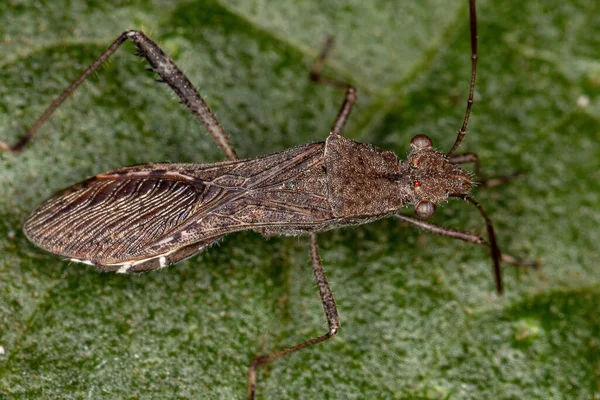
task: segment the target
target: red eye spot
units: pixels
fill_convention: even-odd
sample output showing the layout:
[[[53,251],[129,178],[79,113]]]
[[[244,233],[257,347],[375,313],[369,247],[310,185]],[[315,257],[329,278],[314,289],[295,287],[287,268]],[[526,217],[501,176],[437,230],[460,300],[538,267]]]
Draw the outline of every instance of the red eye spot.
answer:
[[[414,184],[415,187],[419,187],[421,186],[421,182],[419,181],[415,181]]]
[[[417,161],[413,161],[412,164],[414,166],[418,166],[419,164],[419,162]]]

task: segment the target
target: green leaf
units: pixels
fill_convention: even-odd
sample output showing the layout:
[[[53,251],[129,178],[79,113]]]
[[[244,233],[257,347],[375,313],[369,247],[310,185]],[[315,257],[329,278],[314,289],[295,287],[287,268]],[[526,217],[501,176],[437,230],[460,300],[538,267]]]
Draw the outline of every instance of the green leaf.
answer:
[[[489,257],[484,248],[422,233],[391,219],[319,235],[322,257],[338,305],[342,327],[335,339],[279,360],[259,370],[258,398],[588,399],[600,396],[600,254],[600,145],[600,5],[594,0],[529,2],[488,0],[478,3],[479,69],[472,119],[462,150],[479,154],[486,177],[524,170],[524,177],[501,187],[474,191],[495,223],[501,249],[515,256],[543,261],[540,272],[505,267],[506,296],[495,297]],[[20,229],[28,213],[53,192],[100,172],[131,164],[155,161],[212,162],[223,158],[209,136],[164,85],[156,84],[128,42],[49,120],[21,155],[0,154],[0,397],[21,399],[74,398],[244,398],[249,363],[255,355],[275,351],[325,332],[326,326],[303,238],[264,238],[251,232],[232,235],[204,253],[167,270],[135,276],[108,275],[45,253],[28,242]],[[240,156],[254,156],[325,138],[343,98],[342,91],[310,83],[307,75],[327,34],[335,34],[336,45],[327,65],[327,75],[356,84],[360,98],[344,135],[389,149],[404,157],[415,133],[429,134],[437,148],[449,149],[463,118],[470,68],[467,1],[283,1],[247,0],[187,1],[136,0],[71,2],[59,1],[6,1],[0,12],[0,140],[15,142],[47,105],[125,29],[144,29],[188,73],[231,136]],[[433,222],[484,233],[481,216],[458,200],[439,207]]]

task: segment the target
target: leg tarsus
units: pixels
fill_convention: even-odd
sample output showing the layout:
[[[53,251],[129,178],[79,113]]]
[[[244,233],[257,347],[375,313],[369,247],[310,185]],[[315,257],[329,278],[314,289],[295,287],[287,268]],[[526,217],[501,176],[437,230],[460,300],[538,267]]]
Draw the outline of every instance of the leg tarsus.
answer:
[[[81,84],[120,47],[123,42],[127,40],[127,31],[120,34],[118,38],[88,67],[57,97],[49,105],[42,114],[33,124],[19,141],[14,146],[9,146],[3,143],[2,150],[9,151],[15,153],[19,153],[37,133],[40,128],[44,123]]]
[[[254,400],[256,388],[257,367],[287,355],[312,346],[327,340],[336,335],[340,326],[338,313],[334,298],[324,273],[319,253],[315,234],[311,233],[309,237],[311,259],[314,277],[318,288],[328,325],[328,331],[325,335],[318,336],[295,345],[274,353],[266,355],[261,355],[254,358],[249,369],[247,397]]]

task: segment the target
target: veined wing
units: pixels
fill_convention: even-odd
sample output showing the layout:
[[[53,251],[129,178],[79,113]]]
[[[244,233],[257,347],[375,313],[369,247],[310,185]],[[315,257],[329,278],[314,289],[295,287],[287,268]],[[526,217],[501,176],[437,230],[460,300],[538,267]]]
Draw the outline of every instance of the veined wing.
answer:
[[[266,229],[270,226],[301,221],[308,225],[331,217],[323,187],[325,179],[317,179],[309,170],[322,169],[322,144],[318,143],[298,147],[273,155],[252,159],[204,165],[186,164],[149,164],[124,168],[98,175],[57,194],[42,204],[27,220],[24,229],[27,236],[33,243],[50,252],[93,265],[100,269],[121,272],[139,272],[163,267],[193,255],[227,233],[247,229]],[[314,207],[323,212],[311,215]]]

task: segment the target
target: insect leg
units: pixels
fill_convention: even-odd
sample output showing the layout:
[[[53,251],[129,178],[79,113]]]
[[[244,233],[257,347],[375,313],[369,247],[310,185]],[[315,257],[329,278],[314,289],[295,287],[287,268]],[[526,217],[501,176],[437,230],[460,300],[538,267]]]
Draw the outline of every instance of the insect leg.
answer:
[[[453,228],[445,227],[431,223],[419,218],[403,214],[396,214],[395,217],[416,227],[427,232],[460,240],[471,243],[485,246],[489,248],[489,244],[483,237],[476,233],[467,231],[458,230]],[[501,253],[501,260],[506,263],[520,267],[533,268],[537,268],[541,265],[537,262],[532,262],[517,258],[505,253]]]
[[[406,222],[424,231],[431,233],[485,246],[490,250],[492,258],[494,262],[494,269],[497,288],[497,292],[501,294],[503,290],[501,276],[499,266],[494,258],[493,245],[477,234],[472,232],[457,230],[457,229],[440,226],[423,220],[416,217],[410,216],[403,214],[396,214],[395,217],[402,221]],[[532,268],[537,269],[540,265],[538,261],[532,262],[517,258],[505,253],[498,253],[498,259],[504,262],[520,267]],[[490,239],[495,241],[495,237]]]
[[[43,124],[78,87],[101,65],[114,53],[127,38],[123,33],[85,70],[84,70],[78,78],[74,81],[56,98],[55,98],[38,119],[32,125],[21,139],[13,145],[9,145],[0,141],[0,149],[3,151],[17,153],[21,151],[28,143],[38,131]]]
[[[459,164],[472,163],[475,165],[475,175],[477,183],[481,186],[490,188],[504,184],[511,180],[522,176],[524,174],[522,172],[516,171],[508,175],[495,178],[488,179],[484,179],[481,173],[481,168],[480,161],[477,155],[469,152],[469,153],[456,154],[450,157],[450,162],[455,165]]]
[[[322,71],[326,60],[333,47],[334,41],[334,36],[328,36],[326,40],[322,50],[317,60],[311,69],[310,78],[313,82],[325,84],[344,89],[351,87],[351,85],[345,82],[329,78],[322,75]]]
[[[284,356],[312,346],[327,340],[335,336],[340,326],[338,314],[334,297],[327,281],[319,254],[318,247],[316,240],[316,236],[313,232],[309,237],[311,261],[312,261],[313,272],[318,288],[328,325],[328,333],[308,340],[280,351],[267,355],[258,356],[253,360],[249,371],[248,392],[248,398],[254,399],[256,385],[257,367]]]
[[[336,134],[341,134],[342,131],[348,119],[351,112],[352,108],[355,103],[357,99],[356,93],[356,89],[352,87],[348,87],[345,95],[345,99],[330,129],[330,132]]]
[[[356,103],[357,99],[356,89],[348,83],[328,78],[322,75],[322,70],[326,60],[332,48],[334,41],[334,36],[329,36],[326,41],[322,51],[312,68],[310,74],[310,78],[313,82],[330,85],[336,87],[346,89],[345,99],[330,130],[331,133],[340,134],[342,131],[348,119],[354,104]]]
[[[140,56],[146,58],[152,68],[173,90],[190,110],[203,124],[223,151],[226,157],[232,160],[238,159],[228,136],[208,106],[189,80],[179,69],[173,61],[161,50],[159,46],[142,32],[133,30],[129,30],[124,32],[74,81],[56,98],[50,104],[43,113],[33,124],[21,139],[14,146],[0,141],[0,150],[17,153],[22,150],[38,131],[41,126],[68,97],[123,44],[128,39],[134,42]]]

